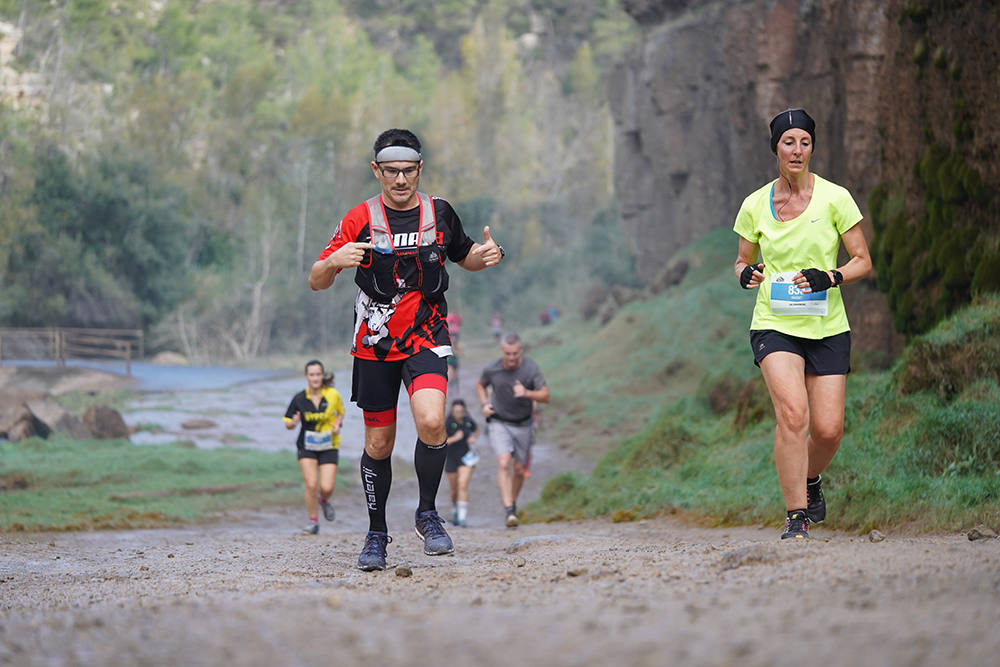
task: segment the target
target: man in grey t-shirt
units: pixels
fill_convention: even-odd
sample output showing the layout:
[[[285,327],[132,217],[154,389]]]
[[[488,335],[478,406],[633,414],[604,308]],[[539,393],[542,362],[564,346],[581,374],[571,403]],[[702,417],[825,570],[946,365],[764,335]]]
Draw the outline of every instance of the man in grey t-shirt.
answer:
[[[516,511],[516,500],[524,481],[526,468],[534,441],[533,412],[535,402],[548,403],[551,395],[537,363],[523,356],[523,347],[520,337],[514,332],[503,337],[501,345],[501,358],[486,366],[476,386],[477,394],[482,405],[482,414],[487,418],[489,438],[497,456],[498,466],[497,484],[506,513],[505,523],[509,527],[517,527],[519,520]]]

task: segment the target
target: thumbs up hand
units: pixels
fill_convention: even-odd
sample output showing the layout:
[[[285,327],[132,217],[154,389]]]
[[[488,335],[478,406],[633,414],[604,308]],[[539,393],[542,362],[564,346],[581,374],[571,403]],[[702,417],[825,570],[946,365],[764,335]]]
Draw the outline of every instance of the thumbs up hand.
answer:
[[[505,254],[504,250],[492,238],[489,226],[483,228],[483,244],[476,244],[470,253],[472,255],[477,255],[481,258],[484,267],[493,266],[499,264]]]

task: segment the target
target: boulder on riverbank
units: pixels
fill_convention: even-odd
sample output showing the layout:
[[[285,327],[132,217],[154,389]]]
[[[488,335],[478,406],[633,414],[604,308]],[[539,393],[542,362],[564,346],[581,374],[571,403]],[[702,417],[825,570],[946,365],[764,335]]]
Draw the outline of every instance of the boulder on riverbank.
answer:
[[[24,403],[25,407],[40,421],[46,425],[52,431],[64,433],[76,439],[87,439],[93,436],[91,432],[79,417],[68,412],[60,405],[50,398],[38,398],[40,399],[29,400]]]
[[[58,396],[75,391],[96,392],[123,388],[133,383],[133,378],[98,370],[71,366],[54,366],[0,366],[0,389],[8,389]]]
[[[53,432],[63,433],[77,440],[96,438],[129,438],[129,430],[120,414],[108,406],[92,406],[82,419],[66,410],[50,396],[36,390],[0,387],[0,437],[14,442],[34,437],[47,438]]]
[[[158,365],[189,366],[190,362],[187,357],[180,353],[169,351],[165,351],[157,354],[151,359],[151,363]]]
[[[27,406],[22,403],[15,405],[8,405],[0,407],[0,436],[11,441],[17,441],[37,436],[45,438],[49,435],[50,429],[33,414]]]
[[[82,419],[64,409],[53,397],[76,391],[85,392],[100,392],[128,386],[133,379],[111,373],[86,368],[54,366],[0,366],[0,437],[13,442],[33,437],[47,438],[52,432],[63,433],[75,439],[104,438],[129,438],[129,431],[120,414],[109,406],[96,406],[87,411],[92,415]]]
[[[96,405],[88,408],[83,417],[83,422],[93,438],[102,439],[129,439],[130,432],[120,413],[107,405]]]

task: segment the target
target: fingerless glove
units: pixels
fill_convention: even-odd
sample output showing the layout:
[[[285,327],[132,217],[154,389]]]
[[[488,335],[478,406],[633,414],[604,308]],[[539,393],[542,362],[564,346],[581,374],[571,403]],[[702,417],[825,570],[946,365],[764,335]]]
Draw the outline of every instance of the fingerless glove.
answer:
[[[833,284],[828,273],[815,268],[808,268],[801,271],[802,274],[808,282],[811,290],[814,293],[828,290]]]

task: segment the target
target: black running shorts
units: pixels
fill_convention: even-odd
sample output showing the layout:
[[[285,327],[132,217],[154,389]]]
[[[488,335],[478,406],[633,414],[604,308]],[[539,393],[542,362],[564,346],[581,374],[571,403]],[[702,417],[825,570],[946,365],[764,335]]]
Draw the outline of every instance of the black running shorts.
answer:
[[[447,446],[445,468],[445,472],[449,473],[453,473],[457,472],[459,467],[463,465],[462,459],[470,450],[469,445],[464,440]]]
[[[778,351],[787,351],[802,357],[805,361],[805,373],[809,375],[847,375],[850,371],[851,338],[849,331],[820,339],[811,339],[798,337],[771,330],[750,330],[750,338],[755,364],[759,367],[761,362],[768,354]]]
[[[377,361],[354,358],[351,400],[366,412],[382,412],[396,407],[401,382],[408,388],[418,376],[426,374],[440,375],[447,382],[447,361],[427,348],[406,359],[397,361]]]
[[[297,459],[309,458],[316,459],[319,465],[323,465],[330,464],[337,465],[339,461],[339,450],[335,449],[320,451],[313,451],[298,447],[297,454]]]

